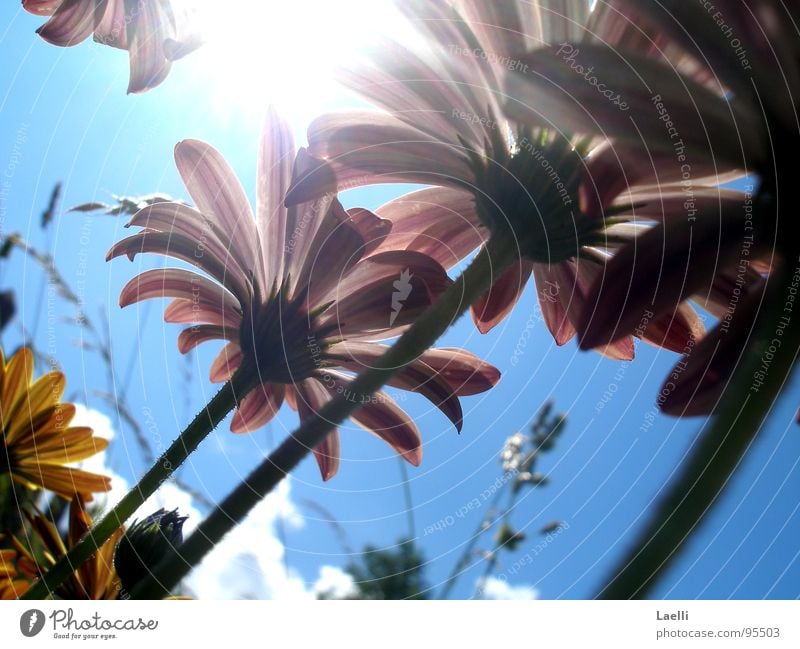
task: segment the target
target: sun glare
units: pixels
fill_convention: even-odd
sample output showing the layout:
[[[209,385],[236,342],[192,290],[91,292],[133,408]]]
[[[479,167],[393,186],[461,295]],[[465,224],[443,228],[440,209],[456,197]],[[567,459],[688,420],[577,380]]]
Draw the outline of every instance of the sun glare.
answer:
[[[197,1],[197,11],[202,20],[206,44],[184,61],[212,84],[215,111],[230,114],[260,114],[268,103],[275,105],[295,121],[311,119],[323,110],[335,108],[336,99],[346,93],[334,81],[335,69],[358,59],[363,53],[363,43],[374,41],[379,33],[397,37],[404,28],[404,21],[390,0],[297,0],[286,2],[259,0],[240,0],[234,5]]]

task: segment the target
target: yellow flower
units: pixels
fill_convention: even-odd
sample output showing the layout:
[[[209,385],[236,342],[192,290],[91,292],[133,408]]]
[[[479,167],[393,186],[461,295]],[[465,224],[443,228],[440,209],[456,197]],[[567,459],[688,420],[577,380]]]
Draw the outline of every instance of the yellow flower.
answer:
[[[65,543],[54,523],[40,513],[26,515],[31,531],[24,543],[18,538],[11,538],[14,549],[1,551],[4,563],[0,563],[0,599],[12,599],[20,597],[39,576],[47,572],[91,528],[92,520],[84,507],[84,500],[79,494],[70,504],[69,529]],[[124,531],[121,527],[102,545],[94,556],[82,565],[53,592],[55,596],[62,599],[88,599],[97,600],[116,599],[120,589],[120,582],[113,565],[113,556],[116,546]]]
[[[0,474],[9,473],[14,480],[30,489],[45,488],[67,499],[81,493],[89,501],[92,493],[110,490],[110,478],[63,465],[85,459],[103,450],[107,445],[107,440],[94,436],[91,427],[69,426],[75,414],[75,408],[72,404],[60,402],[65,386],[64,376],[59,372],[49,372],[33,382],[33,356],[30,349],[22,348],[6,363],[0,348]]]
[[[0,552],[0,600],[5,600],[16,599],[23,594],[29,585],[28,581],[23,579],[19,579],[15,565],[16,563],[17,551],[9,549],[2,549]]]

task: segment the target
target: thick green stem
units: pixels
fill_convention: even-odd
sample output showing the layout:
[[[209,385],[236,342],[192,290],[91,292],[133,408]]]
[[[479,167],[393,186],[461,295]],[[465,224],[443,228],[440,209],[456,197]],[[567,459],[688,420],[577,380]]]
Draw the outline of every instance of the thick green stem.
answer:
[[[242,398],[247,389],[245,378],[235,375],[214,397],[139,481],[108,514],[103,517],[83,538],[24,594],[22,599],[43,599],[49,597],[56,588],[97,551],[111,536],[158,488],[185,460],[237,404],[237,400]]]
[[[753,342],[749,347],[717,409],[717,413],[707,426],[692,454],[672,484],[646,528],[640,533],[632,548],[620,562],[598,597],[604,599],[620,599],[643,598],[656,583],[690,535],[698,529],[700,523],[716,502],[753,441],[790,374],[800,349],[800,313],[789,314],[788,324],[785,308],[793,268],[770,280],[767,298],[755,331]],[[764,358],[771,360],[762,386],[753,377],[763,369]],[[779,339],[774,357],[769,348]]]
[[[161,560],[149,577],[132,590],[131,597],[142,599],[157,597],[164,589],[171,591],[212,548],[315,447],[338,425],[351,415],[367,397],[383,387],[394,374],[433,345],[454,321],[467,310],[518,257],[518,250],[514,242],[493,239],[434,305],[423,314],[374,365],[357,376],[346,393],[337,395],[314,416],[307,419],[225,499],[181,546]]]

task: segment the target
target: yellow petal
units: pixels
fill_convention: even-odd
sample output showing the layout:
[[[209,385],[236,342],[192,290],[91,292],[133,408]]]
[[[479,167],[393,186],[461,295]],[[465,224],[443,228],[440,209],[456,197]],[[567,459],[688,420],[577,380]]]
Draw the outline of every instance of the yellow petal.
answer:
[[[26,347],[19,350],[11,359],[7,365],[0,398],[0,412],[3,419],[3,429],[7,423],[7,418],[11,417],[19,400],[24,394],[31,382],[33,373],[33,356],[31,350]]]

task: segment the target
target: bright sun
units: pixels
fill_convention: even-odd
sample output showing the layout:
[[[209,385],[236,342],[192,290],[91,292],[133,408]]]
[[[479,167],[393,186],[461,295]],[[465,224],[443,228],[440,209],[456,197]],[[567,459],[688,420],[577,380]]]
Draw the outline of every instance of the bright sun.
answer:
[[[378,33],[398,35],[397,28],[405,23],[390,0],[240,0],[229,2],[194,0],[207,42],[182,63],[191,66],[210,83],[216,111],[260,114],[266,104],[273,104],[295,120],[309,119],[331,107],[330,98],[343,93],[334,82],[334,69],[357,58],[365,43],[373,42]]]

